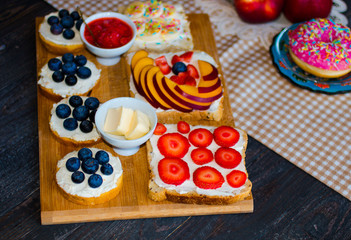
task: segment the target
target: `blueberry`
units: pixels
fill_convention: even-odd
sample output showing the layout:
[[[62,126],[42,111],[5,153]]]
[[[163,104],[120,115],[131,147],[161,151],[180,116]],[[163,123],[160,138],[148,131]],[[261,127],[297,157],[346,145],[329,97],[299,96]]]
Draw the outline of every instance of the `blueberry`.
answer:
[[[108,163],[106,163],[102,165],[101,168],[101,172],[105,175],[111,175],[113,172],[113,167]]]
[[[72,62],[74,61],[74,55],[71,53],[65,53],[62,57],[62,59],[63,63]]]
[[[93,188],[97,188],[102,185],[103,180],[101,176],[98,174],[94,174],[90,176],[88,180],[88,182],[89,186]]]
[[[69,11],[65,9],[61,9],[59,12],[59,17],[62,18],[65,16],[68,16],[69,15]]]
[[[69,29],[65,29],[63,32],[63,36],[64,38],[69,40],[74,38],[75,34],[73,30]]]
[[[76,119],[72,118],[68,118],[64,120],[63,125],[65,129],[71,131],[75,130],[78,126],[78,123]]]
[[[50,16],[47,21],[49,25],[58,24],[60,20],[59,19],[57,16]]]
[[[62,82],[64,79],[64,75],[62,71],[60,70],[55,71],[52,75],[52,79],[56,82]]]
[[[62,65],[61,59],[60,61],[58,58],[53,58],[48,61],[48,65],[49,69],[53,71],[57,71],[61,69]]]
[[[80,19],[76,21],[76,25],[75,26],[78,31],[79,31],[81,26],[83,22],[83,21],[84,20]]]
[[[87,58],[83,55],[77,55],[74,60],[78,67],[79,66],[84,66],[87,62]]]
[[[77,82],[77,77],[74,75],[68,75],[67,77],[66,75],[65,82],[68,86],[74,86]]]
[[[78,12],[76,11],[72,11],[70,15],[73,19],[74,20],[79,20],[80,18],[80,16]]]
[[[93,110],[92,110],[89,115],[89,120],[94,123],[95,123],[95,116],[97,109]]]
[[[72,17],[68,15],[63,17],[62,17],[60,22],[63,27],[67,29],[69,29],[73,27],[74,25],[74,21]]]
[[[93,129],[93,123],[91,121],[87,120],[83,120],[80,124],[80,130],[84,133],[88,133],[92,131]]]
[[[82,105],[83,103],[83,101],[81,97],[76,95],[74,95],[70,97],[69,100],[69,104],[73,107],[77,107]]]
[[[182,62],[177,62],[173,65],[172,69],[173,73],[177,75],[180,73],[178,72],[186,72],[187,70],[187,69],[186,65]]]
[[[74,172],[78,170],[80,166],[80,160],[76,157],[73,157],[69,158],[66,162],[66,167],[68,171]]]
[[[62,70],[64,74],[69,75],[73,75],[75,74],[77,69],[77,65],[73,62],[66,62],[68,63],[64,63],[62,66]]]
[[[79,106],[75,108],[74,108],[73,112],[73,116],[76,120],[81,121],[86,120],[89,116],[89,109],[85,106]]]
[[[63,31],[63,26],[59,23],[57,24],[55,24],[51,25],[50,30],[51,33],[55,35],[58,35],[62,33]]]
[[[96,152],[95,157],[96,161],[97,159],[100,165],[101,163],[101,165],[109,162],[109,156],[107,152],[103,150],[98,150],[100,151]]]
[[[79,150],[78,153],[78,158],[82,161],[86,159],[91,158],[93,154],[92,155],[92,151],[88,148],[83,148]]]
[[[78,68],[77,72],[77,76],[82,79],[86,79],[90,77],[91,75],[91,70],[87,67],[83,66],[83,67]]]
[[[70,116],[71,112],[71,108],[66,104],[62,104],[64,103],[57,105],[55,112],[56,111],[57,118],[58,117],[62,119],[64,119]]]
[[[71,180],[75,183],[82,183],[84,181],[85,177],[84,173],[80,171],[78,171],[74,172],[71,176]]]
[[[95,159],[91,157],[82,161],[82,169],[85,173],[92,174],[93,174],[98,170],[99,166],[98,161]]]
[[[99,106],[99,100],[95,97],[90,97],[86,99],[84,103],[85,106],[90,110],[94,110],[98,108]]]

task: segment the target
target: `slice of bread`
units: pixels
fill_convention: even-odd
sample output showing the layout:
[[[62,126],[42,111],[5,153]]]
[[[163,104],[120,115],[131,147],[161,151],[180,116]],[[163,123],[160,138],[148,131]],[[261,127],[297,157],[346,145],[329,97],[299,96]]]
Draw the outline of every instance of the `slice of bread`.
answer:
[[[135,24],[137,28],[137,33],[135,41],[132,47],[127,52],[134,52],[142,49],[148,51],[161,53],[167,51],[176,52],[174,51],[190,50],[194,48],[193,39],[190,30],[190,24],[188,20],[183,7],[179,4],[174,4],[174,5],[160,1],[151,1],[141,2],[137,1],[125,6],[119,7],[119,12],[120,12],[128,16]]]
[[[240,134],[240,139],[232,148],[236,149],[240,153],[242,158],[241,162],[237,167],[230,169],[225,169],[220,166],[213,160],[209,163],[202,165],[196,165],[192,160],[190,156],[191,152],[195,147],[191,145],[187,154],[182,159],[188,164],[190,173],[190,178],[178,186],[164,183],[159,175],[157,166],[159,162],[164,156],[159,152],[157,143],[160,136],[155,135],[146,143],[149,167],[149,172],[148,197],[155,201],[163,201],[167,200],[172,202],[197,204],[220,205],[234,203],[243,200],[251,195],[252,184],[248,177],[245,182],[241,187],[237,188],[230,187],[225,176],[233,170],[239,170],[243,172],[248,176],[245,166],[245,153],[247,145],[247,134],[242,130],[235,128]],[[224,177],[225,181],[221,187],[217,189],[201,189],[194,184],[193,179],[193,172],[198,168],[203,166],[210,166],[216,168]],[[168,131],[164,134],[177,132],[176,124],[165,124]],[[213,132],[216,127],[202,126],[190,126],[190,131],[197,128],[205,128]],[[208,148],[214,153],[219,146],[213,141]],[[183,134],[184,136],[188,137],[188,134]]]

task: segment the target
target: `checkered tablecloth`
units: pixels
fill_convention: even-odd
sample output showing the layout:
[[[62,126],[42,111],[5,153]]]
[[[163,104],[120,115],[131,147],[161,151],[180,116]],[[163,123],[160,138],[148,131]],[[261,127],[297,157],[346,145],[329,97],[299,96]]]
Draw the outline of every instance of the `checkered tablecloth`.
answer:
[[[217,46],[224,75],[228,88],[229,97],[235,120],[236,125],[247,131],[250,135],[290,161],[294,164],[341,194],[351,200],[351,117],[351,93],[332,95],[314,92],[300,88],[281,76],[273,64],[269,51],[259,39],[241,39],[234,33],[229,32],[224,35],[217,32],[221,28],[213,24]],[[87,16],[99,11],[117,11],[119,6],[128,4],[133,1],[122,1],[104,0],[98,1],[80,0],[78,5]],[[167,2],[182,4],[187,13],[209,13],[199,0],[189,1],[181,0]],[[70,0],[46,0],[58,9],[65,8],[72,10],[76,7],[78,1]],[[233,7],[227,3],[228,8]]]

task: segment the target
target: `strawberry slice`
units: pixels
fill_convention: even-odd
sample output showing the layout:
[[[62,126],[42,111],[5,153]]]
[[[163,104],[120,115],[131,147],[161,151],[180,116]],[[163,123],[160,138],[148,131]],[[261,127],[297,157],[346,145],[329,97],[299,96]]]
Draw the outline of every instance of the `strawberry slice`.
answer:
[[[158,169],[159,175],[162,181],[168,184],[176,185],[180,185],[181,184],[186,180],[190,178],[189,168],[187,163],[181,159],[179,158],[163,158],[158,164]]]
[[[238,170],[234,170],[230,172],[226,177],[228,183],[231,187],[236,188],[240,187],[245,184],[247,177],[246,173],[243,172]]]
[[[187,67],[187,71],[189,75],[190,76],[191,76],[196,79],[197,79],[199,78],[199,74],[196,68],[194,68],[196,67],[190,64],[188,64]]]
[[[215,129],[213,134],[214,136],[214,141],[219,145],[223,147],[230,147],[235,145],[238,141],[240,137],[240,133],[237,130],[230,126],[221,126]]]
[[[196,80],[191,76],[186,76],[185,81],[185,85],[194,86],[196,86]]]
[[[171,72],[171,68],[168,64],[167,60],[165,56],[161,56],[157,58],[156,57],[155,62],[156,66],[158,66],[163,74],[167,75],[168,74]]]
[[[174,75],[170,77],[170,79],[179,85],[184,85],[187,77],[188,76],[186,72],[180,72],[178,75]]]
[[[189,63],[190,63],[191,59],[192,59],[193,53],[192,51],[187,51],[189,52],[186,52],[179,56],[179,57],[181,60],[182,61]]]
[[[167,129],[163,124],[158,122],[155,129],[153,134],[158,135],[163,135],[167,130]]]
[[[166,157],[176,157],[180,158],[184,157],[186,153],[187,153],[190,146],[190,145],[186,137],[178,133],[168,133],[163,135],[159,138],[159,139],[157,143],[160,153]]]
[[[190,130],[190,126],[187,122],[183,121],[179,121],[177,124],[177,130],[181,133],[185,134],[189,132]]]
[[[193,52],[191,51],[187,51],[189,52],[186,52],[181,55],[180,56],[176,55],[173,56],[171,62],[173,66],[176,62],[183,62],[190,63],[190,62],[192,58]]]
[[[181,62],[181,60],[179,56],[178,55],[174,55],[172,58],[171,63],[173,65],[178,62]]]
[[[194,163],[198,165],[202,165],[211,162],[213,159],[213,155],[212,151],[207,148],[202,147],[194,149],[191,153],[191,157]]]
[[[195,185],[200,188],[205,189],[217,189],[217,188],[221,187],[224,182],[224,178],[220,172],[214,168],[209,166],[205,166],[199,168],[194,171],[193,176],[193,180]]]
[[[198,147],[206,147],[210,145],[212,143],[213,137],[212,133],[208,130],[204,128],[197,128],[199,129],[195,129],[190,132],[188,137],[190,142],[195,146]]]
[[[222,167],[227,169],[231,169],[237,167],[240,163],[242,159],[242,157],[240,153],[234,149],[225,147],[220,147],[215,153],[215,159],[216,163]]]

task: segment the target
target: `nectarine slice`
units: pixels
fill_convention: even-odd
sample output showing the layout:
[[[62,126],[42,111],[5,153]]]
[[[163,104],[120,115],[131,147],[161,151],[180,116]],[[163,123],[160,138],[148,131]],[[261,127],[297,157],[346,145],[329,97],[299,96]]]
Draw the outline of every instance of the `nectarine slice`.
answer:
[[[158,94],[164,101],[166,103],[174,109],[183,112],[191,112],[193,109],[186,106],[178,102],[168,94],[168,93],[164,88],[162,85],[162,79],[164,78],[164,74],[160,71],[158,72],[157,72],[153,80],[154,85],[155,89]]]
[[[132,70],[133,70],[138,60],[141,60],[139,59],[144,58],[148,56],[148,52],[147,52],[144,50],[140,50],[136,52],[133,56],[131,62],[131,66]]]
[[[207,81],[216,79],[218,76],[218,71],[216,67],[215,67],[211,64],[205,61],[199,60],[198,61],[199,69],[203,80]]]

